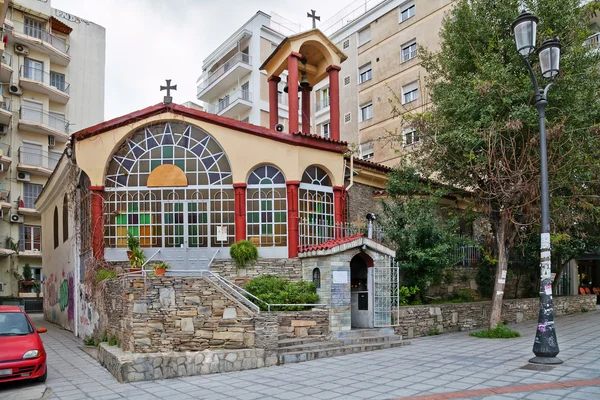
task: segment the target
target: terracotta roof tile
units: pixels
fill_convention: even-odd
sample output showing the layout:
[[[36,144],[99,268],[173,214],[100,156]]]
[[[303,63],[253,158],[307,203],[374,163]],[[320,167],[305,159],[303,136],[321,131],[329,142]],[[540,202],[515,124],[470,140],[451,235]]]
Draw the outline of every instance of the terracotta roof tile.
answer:
[[[337,239],[333,239],[316,245],[303,247],[300,248],[299,251],[301,253],[320,250],[326,250],[331,249],[340,245],[352,242],[365,236],[366,235],[360,234],[355,235]]]
[[[330,138],[326,138],[320,135],[307,133],[297,132],[296,132],[292,135],[308,137],[328,142],[345,145],[349,144],[346,141],[336,140]]]

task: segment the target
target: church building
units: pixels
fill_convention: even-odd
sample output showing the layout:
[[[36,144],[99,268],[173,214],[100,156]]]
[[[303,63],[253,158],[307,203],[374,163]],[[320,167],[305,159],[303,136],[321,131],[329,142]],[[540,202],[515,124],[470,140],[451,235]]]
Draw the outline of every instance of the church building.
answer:
[[[292,265],[302,267],[296,279],[315,280],[322,303],[330,308],[330,330],[341,331],[357,327],[391,326],[397,293],[397,275],[393,249],[348,229],[350,221],[365,221],[366,213],[377,211],[389,168],[354,158],[340,138],[340,128],[338,75],[346,56],[318,30],[314,29],[285,39],[261,66],[267,75],[271,109],[269,129],[174,104],[168,94],[164,102],[76,132],[35,205],[41,212],[43,231],[49,233],[43,237],[44,292],[46,318],[82,336],[89,335],[94,325],[94,311],[85,299],[84,279],[88,260],[92,258],[117,265],[126,264],[127,234],[137,236],[147,259],[169,262],[174,273],[185,275],[186,271],[208,270],[224,275],[214,264],[232,264],[228,248],[239,240],[249,240],[258,247],[260,259],[273,260],[269,272],[290,276],[284,269]],[[327,76],[331,83],[331,139],[310,134],[310,89]],[[277,83],[285,70],[290,82],[298,82],[287,88],[289,108],[289,133],[278,126]]]

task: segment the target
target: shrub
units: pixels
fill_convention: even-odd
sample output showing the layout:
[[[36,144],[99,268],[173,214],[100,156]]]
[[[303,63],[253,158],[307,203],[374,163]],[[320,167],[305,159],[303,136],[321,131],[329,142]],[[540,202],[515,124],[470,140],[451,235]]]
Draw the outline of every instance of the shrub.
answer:
[[[96,282],[100,282],[105,280],[109,280],[116,279],[117,275],[115,271],[111,270],[104,269],[100,269],[97,271],[96,278]]]
[[[133,235],[131,231],[127,233],[127,245],[129,250],[132,251],[139,248],[140,246],[140,242],[139,238]]]
[[[94,346],[95,344],[95,340],[92,336],[88,336],[83,339],[83,341],[84,345],[89,346]]]
[[[29,264],[25,264],[23,267],[23,279],[26,281],[31,281],[33,276],[31,267]]]
[[[470,336],[481,338],[496,339],[506,339],[520,337],[520,333],[516,331],[512,330],[504,325],[498,324],[495,329],[491,330],[486,330],[474,332],[470,333]]]
[[[249,262],[253,265],[258,258],[258,251],[256,246],[251,242],[246,240],[242,240],[232,245],[230,249],[230,254],[236,263],[238,268],[245,268]]]
[[[119,342],[117,336],[114,335],[109,338],[108,343],[109,346],[117,346],[118,342]]]
[[[473,302],[475,299],[474,293],[471,290],[467,289],[462,289],[453,293],[452,300],[456,300],[460,303],[465,302]]]
[[[444,280],[446,284],[453,284],[455,279],[454,272],[450,269],[446,269],[444,272]]]
[[[441,333],[439,329],[437,328],[431,328],[427,333],[428,336],[440,335]]]
[[[465,273],[460,276],[460,281],[464,283],[465,282],[469,281],[470,279],[469,275]]]
[[[409,304],[409,299],[410,297],[415,295],[420,290],[417,286],[409,287],[405,286],[401,286],[399,290],[399,305],[401,306],[405,306]]]
[[[289,280],[272,275],[267,274],[251,279],[245,287],[247,291],[266,303],[273,304],[314,304],[320,299],[316,292],[316,285],[312,282],[301,281],[299,282],[293,282]],[[306,308],[303,306],[288,306],[284,307],[274,307],[270,311],[300,311]],[[267,305],[250,297],[248,298],[259,306],[263,310],[267,310]]]

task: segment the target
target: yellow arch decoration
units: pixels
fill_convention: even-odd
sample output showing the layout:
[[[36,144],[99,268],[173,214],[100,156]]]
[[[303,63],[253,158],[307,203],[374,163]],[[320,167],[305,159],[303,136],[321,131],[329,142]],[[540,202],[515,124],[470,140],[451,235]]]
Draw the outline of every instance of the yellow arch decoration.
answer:
[[[188,182],[185,173],[177,166],[170,164],[163,164],[154,169],[148,177],[147,186],[150,187],[188,187]]]

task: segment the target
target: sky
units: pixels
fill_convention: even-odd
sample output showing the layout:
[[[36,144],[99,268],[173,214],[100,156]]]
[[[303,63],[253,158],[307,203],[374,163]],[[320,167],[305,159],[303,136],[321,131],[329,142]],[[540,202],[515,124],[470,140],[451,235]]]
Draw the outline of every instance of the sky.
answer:
[[[259,10],[269,14],[273,12],[308,28],[312,23],[305,14],[314,8],[323,22],[348,7],[349,0],[160,0],[51,0],[51,6],[103,26],[106,30],[105,120],[111,119],[161,102],[165,93],[159,91],[159,85],[165,85],[165,79],[172,79],[171,84],[177,84],[177,91],[172,93],[173,101],[180,104],[189,101],[199,102],[196,98],[196,81],[201,74],[202,62],[205,58]]]

